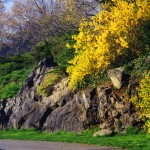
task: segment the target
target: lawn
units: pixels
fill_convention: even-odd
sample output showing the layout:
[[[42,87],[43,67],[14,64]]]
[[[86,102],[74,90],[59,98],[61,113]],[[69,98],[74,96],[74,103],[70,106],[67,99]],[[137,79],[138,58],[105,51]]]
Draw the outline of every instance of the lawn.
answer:
[[[130,134],[119,135],[98,137],[92,137],[93,131],[90,130],[85,132],[81,134],[74,133],[70,133],[62,131],[55,133],[40,132],[33,129],[27,130],[18,130],[14,129],[12,130],[0,130],[0,139],[4,139],[23,140],[29,140],[48,141],[63,142],[82,143],[98,145],[103,146],[109,146],[122,148],[130,150],[150,150],[150,135],[144,133]]]

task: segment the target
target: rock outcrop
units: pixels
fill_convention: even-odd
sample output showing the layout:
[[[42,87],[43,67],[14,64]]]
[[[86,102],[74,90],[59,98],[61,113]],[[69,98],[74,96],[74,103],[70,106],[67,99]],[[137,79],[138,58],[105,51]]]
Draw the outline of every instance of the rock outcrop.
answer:
[[[136,122],[137,116],[132,109],[132,105],[129,101],[125,100],[123,96],[119,97],[110,87],[100,86],[96,88],[92,89],[88,89],[80,91],[70,91],[68,87],[68,77],[62,79],[50,88],[51,94],[47,97],[39,96],[36,91],[37,86],[41,83],[43,78],[47,72],[51,69],[55,67],[53,63],[47,59],[43,59],[39,64],[30,74],[19,91],[17,96],[13,98],[6,100],[0,100],[0,128],[36,128],[42,130],[53,132],[60,130],[72,131],[81,132],[85,129],[88,129],[94,126],[100,126],[100,128],[104,130],[108,130],[111,132],[118,132],[122,131],[126,128],[135,124]]]
[[[108,75],[110,78],[115,88],[116,87],[118,89],[120,89],[122,86],[123,72],[124,69],[122,68],[118,68],[116,69],[112,69],[108,70]]]

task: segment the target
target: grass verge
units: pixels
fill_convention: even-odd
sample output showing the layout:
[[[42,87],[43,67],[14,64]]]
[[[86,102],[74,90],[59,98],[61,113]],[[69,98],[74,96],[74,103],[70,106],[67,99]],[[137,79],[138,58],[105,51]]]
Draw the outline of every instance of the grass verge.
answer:
[[[81,143],[92,144],[102,146],[109,146],[122,148],[130,150],[150,150],[150,135],[144,133],[132,134],[116,135],[112,136],[94,137],[92,136],[93,132],[89,130],[81,134],[74,133],[70,133],[62,131],[55,133],[40,132],[33,129],[27,130],[20,130],[15,129],[11,130],[0,130],[0,139],[4,139],[23,140],[29,140],[46,141],[65,142],[77,143]]]

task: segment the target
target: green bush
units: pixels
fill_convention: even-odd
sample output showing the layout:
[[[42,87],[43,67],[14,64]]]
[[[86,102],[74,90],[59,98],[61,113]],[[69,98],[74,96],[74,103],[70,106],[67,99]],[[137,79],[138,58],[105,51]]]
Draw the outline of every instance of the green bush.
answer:
[[[63,50],[59,52],[57,56],[55,58],[55,62],[57,62],[58,66],[61,70],[65,72],[67,67],[69,66],[69,65],[68,61],[72,59],[74,56],[74,51],[72,49],[68,49],[64,48]]]
[[[44,40],[40,42],[32,48],[32,50],[31,54],[33,57],[34,62],[38,63],[41,60],[46,57],[49,58],[50,58],[58,65],[61,70],[65,72],[66,68],[68,65],[68,61],[74,57],[74,50],[72,49],[67,49],[66,46],[67,43],[72,44],[73,44],[74,40],[72,40],[71,35],[72,34],[66,34],[62,35],[59,35],[50,37],[45,40]]]
[[[1,65],[7,62],[8,60],[8,59],[4,57],[0,57],[0,63]]]
[[[72,35],[70,34],[63,34],[65,35],[61,35],[49,38],[49,42],[51,42],[52,48],[51,46],[51,51],[54,58],[54,60],[57,64],[61,71],[62,70],[64,72],[66,72],[66,69],[68,66],[69,65],[68,62],[70,60],[74,57],[75,53],[74,49],[70,48],[72,49],[67,49],[66,46],[67,43],[71,45],[75,42],[72,38]]]
[[[125,72],[131,75],[131,79],[141,79],[143,77],[144,73],[148,71],[150,68],[150,64],[149,66],[150,62],[150,54],[146,54],[148,55],[142,56],[141,57],[134,59],[136,60],[131,60],[133,61],[129,62],[125,65],[124,66]]]
[[[46,57],[52,59],[53,62],[53,57],[51,53],[51,43],[46,40],[40,42],[32,48],[32,53],[31,53],[34,59],[35,63],[37,63],[42,60],[42,59]]]

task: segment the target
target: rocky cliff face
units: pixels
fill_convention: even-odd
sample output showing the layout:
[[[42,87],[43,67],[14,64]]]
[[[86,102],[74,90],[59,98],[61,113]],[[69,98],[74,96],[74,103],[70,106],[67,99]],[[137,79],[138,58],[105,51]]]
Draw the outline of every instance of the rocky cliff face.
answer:
[[[70,91],[68,88],[68,78],[63,79],[54,85],[51,86],[51,93],[48,97],[40,96],[36,93],[37,86],[41,83],[44,76],[48,71],[55,66],[47,59],[43,59],[39,64],[30,74],[24,83],[17,96],[13,98],[7,100],[0,100],[0,128],[35,128],[43,130],[52,132],[60,130],[73,131],[80,132],[86,129],[90,128],[94,126],[100,126],[101,129],[108,129],[112,131],[122,131],[126,128],[135,124],[137,119],[137,116],[132,109],[132,106],[130,102],[125,100],[123,96],[121,97],[116,93],[112,91],[111,87],[103,86],[99,86],[93,89],[88,89],[80,91]]]

